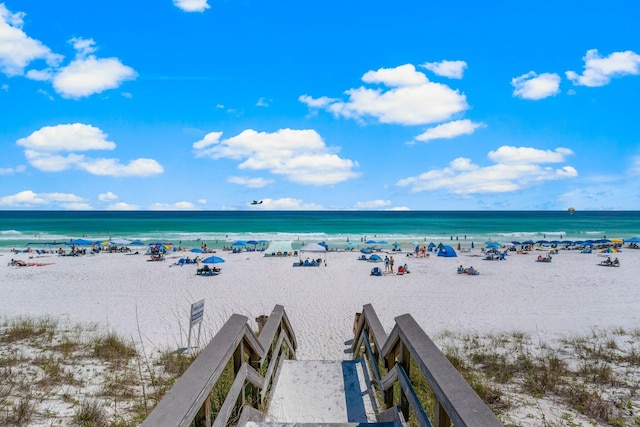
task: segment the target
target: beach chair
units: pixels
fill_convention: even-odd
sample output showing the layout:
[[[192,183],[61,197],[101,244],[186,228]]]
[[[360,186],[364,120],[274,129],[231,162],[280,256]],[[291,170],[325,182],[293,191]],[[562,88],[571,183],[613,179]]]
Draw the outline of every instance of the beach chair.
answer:
[[[372,267],[371,274],[373,276],[382,276],[382,271],[380,267],[374,267],[373,269]]]

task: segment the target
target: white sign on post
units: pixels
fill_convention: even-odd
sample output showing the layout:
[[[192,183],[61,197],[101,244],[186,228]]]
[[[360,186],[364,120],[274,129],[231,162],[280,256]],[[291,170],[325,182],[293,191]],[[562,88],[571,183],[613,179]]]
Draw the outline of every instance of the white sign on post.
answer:
[[[192,348],[191,345],[191,339],[193,327],[197,324],[198,326],[198,331],[197,344],[194,348],[198,348],[200,344],[200,340],[201,324],[203,317],[205,300],[203,299],[192,304],[191,303],[190,322],[189,333],[188,338],[188,342],[186,350],[187,351]]]

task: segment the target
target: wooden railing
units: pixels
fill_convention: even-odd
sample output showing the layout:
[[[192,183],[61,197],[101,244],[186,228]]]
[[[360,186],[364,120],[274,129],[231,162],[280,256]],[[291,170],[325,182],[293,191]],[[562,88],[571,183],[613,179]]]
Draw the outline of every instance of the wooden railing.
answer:
[[[409,420],[409,408],[411,408],[416,421],[422,427],[448,427],[452,424],[457,427],[497,427],[502,425],[491,411],[412,317],[407,314],[397,317],[392,332],[387,336],[371,304],[364,306],[356,327],[352,350],[354,359],[363,356],[374,376],[374,383],[389,411],[399,407],[404,420]],[[435,406],[433,421],[429,419],[413,388],[410,379],[410,363],[412,359],[434,394]],[[383,362],[387,375],[382,376],[380,366]]]
[[[220,427],[225,426],[233,414],[238,414],[242,406],[249,405],[258,409],[268,398],[273,379],[285,359],[295,359],[297,342],[283,306],[276,304],[258,338],[249,326],[247,317],[236,314],[232,316],[153,410],[141,425],[142,427],[213,426]],[[233,360],[234,381],[214,420],[211,411],[210,394],[226,367]]]

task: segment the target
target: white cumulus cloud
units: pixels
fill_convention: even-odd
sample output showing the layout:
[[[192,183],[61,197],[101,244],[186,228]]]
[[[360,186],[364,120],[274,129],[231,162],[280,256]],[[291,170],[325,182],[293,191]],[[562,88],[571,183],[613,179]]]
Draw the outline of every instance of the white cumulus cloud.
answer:
[[[354,206],[355,209],[376,209],[385,208],[389,206],[391,206],[391,201],[387,200],[370,200],[372,201],[357,202]]]
[[[106,207],[107,210],[116,210],[127,211],[138,210],[141,208],[137,205],[124,202],[117,202],[111,204]]]
[[[227,182],[247,187],[248,188],[262,188],[268,185],[274,181],[263,178],[251,178],[245,177],[233,176],[227,178]]]
[[[149,210],[200,210],[193,203],[185,201],[180,201],[182,202],[177,202],[172,204],[160,203],[155,203],[149,206]]]
[[[467,67],[467,62],[458,60],[454,61],[444,60],[439,62],[426,62],[420,66],[431,71],[437,75],[446,77],[454,79],[462,79],[464,71]]]
[[[32,166],[38,169],[49,172],[58,172],[74,168],[96,175],[125,177],[132,176],[148,176],[163,173],[163,168],[156,160],[143,158],[133,160],[126,164],[121,164],[119,159],[111,158],[92,158],[77,152],[84,152],[92,150],[112,150],[116,148],[115,143],[107,140],[107,135],[100,129],[90,125],[80,123],[51,126],[46,126],[26,137],[18,140],[16,144],[25,148],[25,157]]]
[[[468,158],[458,158],[453,160],[448,167],[430,170],[419,175],[402,179],[395,184],[400,187],[407,187],[411,193],[440,190],[459,195],[465,195],[485,193],[500,193],[511,192],[550,181],[577,177],[578,173],[574,167],[566,165],[555,169],[546,165],[548,163],[557,163],[564,162],[566,156],[573,153],[569,150],[560,147],[554,151],[537,149],[528,147],[501,147],[497,150],[490,152],[488,156],[495,163],[488,166],[482,166],[475,164]]]
[[[240,162],[237,168],[252,170],[265,170],[275,175],[283,176],[290,181],[301,184],[316,185],[327,185],[334,184],[358,177],[359,173],[353,170],[359,166],[357,162],[339,157],[336,153],[338,148],[326,146],[319,134],[313,130],[281,129],[273,133],[261,132],[249,129],[233,137],[226,139],[220,139],[222,134],[218,132],[213,132],[193,144],[197,157],[208,157],[215,160],[225,158],[236,160]]]
[[[43,207],[52,204],[62,207],[83,206],[88,206],[86,203],[86,199],[76,195],[68,193],[37,193],[31,190],[25,190],[12,195],[0,197],[0,206],[29,208],[30,207]]]
[[[74,38],[69,41],[77,51],[77,56],[70,64],[57,70],[53,76],[53,86],[57,93],[66,98],[78,98],[85,97],[119,87],[124,81],[136,79],[137,74],[132,68],[122,64],[118,58],[98,58],[92,54],[96,49],[93,39]]]
[[[487,126],[483,123],[475,123],[467,119],[462,120],[458,120],[442,124],[429,129],[415,138],[416,141],[425,142],[438,139],[451,139],[463,135],[470,135],[474,133],[476,129]]]
[[[554,73],[544,73],[539,75],[533,71],[528,73],[511,79],[511,83],[514,88],[513,96],[524,99],[537,100],[543,99],[558,94],[560,91],[559,87],[561,80],[560,76]]]
[[[211,7],[208,4],[207,0],[174,0],[173,2],[175,6],[186,12],[203,12]]]
[[[590,49],[583,58],[585,62],[583,73],[580,75],[573,71],[568,71],[565,73],[568,79],[572,81],[574,85],[579,86],[597,87],[607,85],[613,77],[621,77],[627,75],[636,75],[640,74],[640,55],[632,51],[615,52],[604,58],[599,54],[597,49]]]
[[[463,112],[469,108],[464,95],[446,85],[429,81],[424,73],[418,72],[411,63],[393,68],[383,68],[365,73],[362,79],[365,83],[382,85],[384,87],[372,88],[361,87],[347,90],[348,100],[344,101],[326,97],[314,98],[308,95],[301,95],[298,99],[310,108],[322,108],[332,113],[337,117],[351,118],[357,120],[371,118],[383,123],[410,125],[437,123],[451,119],[455,115]]]
[[[0,71],[9,76],[22,75],[26,67],[36,60],[44,60],[47,65],[51,66],[55,66],[59,64],[63,57],[52,52],[49,48],[39,41],[29,37],[23,30],[24,18],[25,14],[22,12],[13,13],[7,9],[4,3],[0,3]]]
[[[103,193],[99,194],[98,199],[101,201],[107,202],[110,201],[118,200],[118,196],[111,192],[105,192],[107,193]]]

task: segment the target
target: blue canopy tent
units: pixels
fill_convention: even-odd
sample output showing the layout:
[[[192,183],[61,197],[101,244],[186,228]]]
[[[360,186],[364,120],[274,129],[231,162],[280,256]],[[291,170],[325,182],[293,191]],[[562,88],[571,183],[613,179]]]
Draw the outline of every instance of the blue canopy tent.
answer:
[[[87,246],[95,244],[100,242],[97,242],[84,239],[74,239],[67,242],[64,244],[69,245],[87,245]]]
[[[427,248],[427,250],[431,252],[435,247],[436,249],[436,245],[432,242],[430,242]]]
[[[438,251],[437,256],[448,257],[457,257],[457,255],[453,247],[446,245],[441,245]]]

